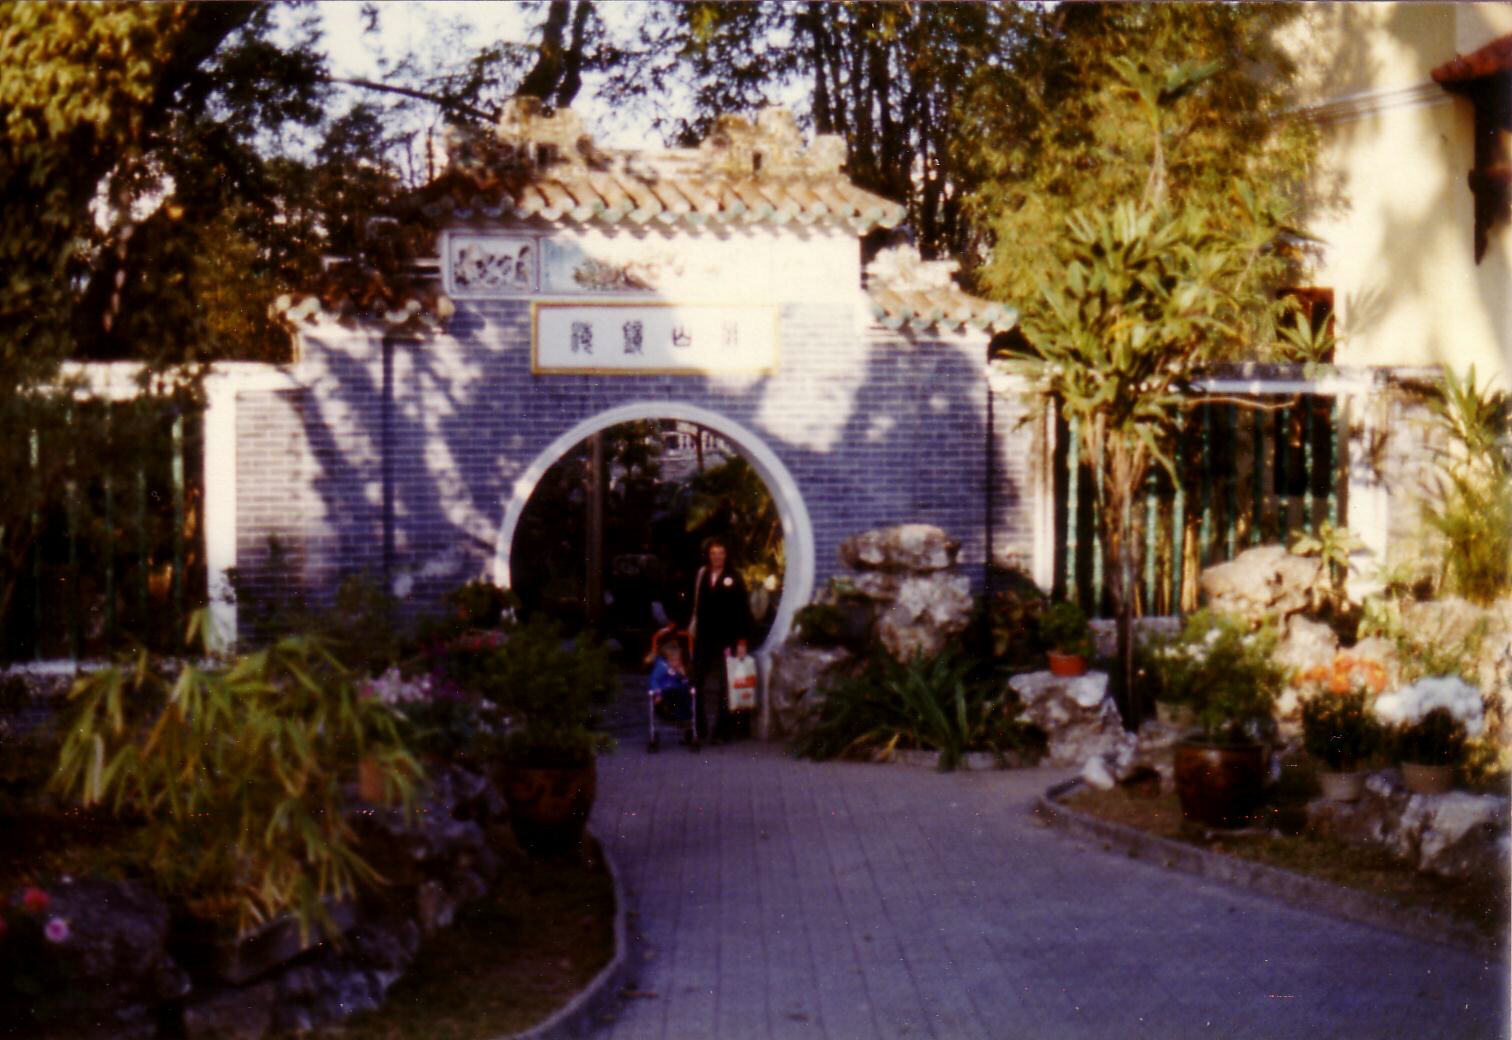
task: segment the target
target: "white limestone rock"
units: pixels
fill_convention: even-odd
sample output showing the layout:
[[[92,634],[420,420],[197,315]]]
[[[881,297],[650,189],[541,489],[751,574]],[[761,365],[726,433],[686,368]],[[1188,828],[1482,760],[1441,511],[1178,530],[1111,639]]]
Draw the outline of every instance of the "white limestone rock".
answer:
[[[1016,676],[1009,683],[1022,702],[1018,718],[1038,726],[1047,735],[1047,757],[1050,765],[1073,766],[1084,763],[1090,757],[1117,753],[1125,738],[1121,718],[1107,690],[1107,673],[1093,672],[1074,678],[1060,677],[1043,671]]]
[[[1256,622],[1266,619],[1284,619],[1317,606],[1317,595],[1327,587],[1325,567],[1319,558],[1298,556],[1279,545],[1264,545],[1247,550],[1232,560],[1208,568],[1201,573],[1199,584],[1212,609]]]
[[[925,576],[909,576],[900,581],[895,599],[881,614],[877,623],[876,634],[888,651],[900,660],[906,660],[918,652],[930,657],[939,654],[952,639],[965,631],[969,623],[972,606],[969,579],[963,574],[936,573]]]
[[[839,547],[840,562],[851,568],[862,571],[874,570],[923,574],[947,570],[954,566],[960,543],[934,525],[910,523],[865,532],[847,539]]]

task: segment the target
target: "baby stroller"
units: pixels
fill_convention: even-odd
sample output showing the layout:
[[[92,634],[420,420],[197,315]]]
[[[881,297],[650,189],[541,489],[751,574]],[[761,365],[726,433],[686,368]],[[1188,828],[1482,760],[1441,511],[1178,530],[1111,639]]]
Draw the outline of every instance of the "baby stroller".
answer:
[[[697,692],[685,669],[679,673],[669,667],[669,658],[679,662],[686,659],[686,633],[671,623],[653,636],[649,657],[654,664],[648,683],[648,751],[656,752],[660,745],[659,725],[677,726],[682,742],[691,750],[698,750],[701,744],[698,728]]]

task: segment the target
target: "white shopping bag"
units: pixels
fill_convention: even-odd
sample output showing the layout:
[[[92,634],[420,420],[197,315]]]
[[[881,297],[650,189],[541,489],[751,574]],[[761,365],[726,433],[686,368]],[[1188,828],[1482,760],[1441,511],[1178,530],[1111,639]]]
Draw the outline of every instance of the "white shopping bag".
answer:
[[[750,656],[737,657],[733,655],[726,657],[727,698],[729,711],[748,711],[756,708],[757,692],[757,666],[755,658]]]

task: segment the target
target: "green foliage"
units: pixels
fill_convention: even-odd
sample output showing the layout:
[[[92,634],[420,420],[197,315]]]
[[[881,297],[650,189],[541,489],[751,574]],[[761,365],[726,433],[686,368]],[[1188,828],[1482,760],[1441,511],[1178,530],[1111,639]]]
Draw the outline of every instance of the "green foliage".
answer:
[[[906,204],[912,237],[926,256],[969,255],[970,234],[961,202],[975,182],[961,151],[960,107],[981,77],[1016,63],[1023,26],[1035,20],[1034,10],[1021,5],[960,3],[910,4],[852,0],[842,3],[695,3],[648,6],[637,47],[609,72],[608,96],[617,100],[650,99],[660,128],[681,144],[697,144],[723,113],[752,114],[801,87],[798,116],[813,132],[840,135],[847,145],[846,175],[862,187]],[[689,95],[690,105],[666,105],[664,97]]]
[[[1350,559],[1351,554],[1365,548],[1361,539],[1346,527],[1337,527],[1325,518],[1313,534],[1302,534],[1293,542],[1290,552],[1303,556],[1318,555],[1326,565],[1335,604],[1342,604],[1346,601],[1345,585],[1352,566]]]
[[[1291,218],[1313,145],[1305,120],[1284,118],[1279,88],[1287,62],[1270,42],[1270,32],[1292,14],[1274,5],[1129,5],[1057,5],[1028,37],[1019,62],[984,80],[967,111],[979,120],[962,135],[984,175],[972,200],[973,213],[990,234],[991,258],[978,275],[982,287],[1020,305],[1023,339],[1005,365],[1021,370],[1077,427],[1092,468],[1110,591],[1119,622],[1119,655],[1128,716],[1144,716],[1133,668],[1132,612],[1141,544],[1134,534],[1133,499],[1156,463],[1178,478],[1174,458],[1186,411],[1200,400],[1187,382],[1207,363],[1245,355],[1284,356],[1295,346],[1276,333],[1295,310],[1277,291],[1296,278],[1302,235]]]
[[[281,912],[293,912],[304,930],[327,920],[325,900],[353,897],[360,886],[382,881],[377,872],[362,856],[345,813],[343,786],[353,778],[359,757],[369,759],[382,771],[386,786],[407,804],[421,770],[401,740],[394,713],[378,702],[361,698],[351,675],[318,639],[291,635],[264,650],[209,669],[186,664],[174,676],[165,662],[147,656],[88,675],[71,691],[72,716],[52,784],[57,791],[84,807],[102,805],[139,825],[135,853],[160,886],[206,917],[231,920],[242,934]],[[201,633],[206,622],[202,612],[195,621]]]
[[[516,725],[503,750],[507,757],[524,765],[547,767],[581,765],[594,754],[613,746],[606,736],[593,730],[597,710],[611,703],[617,689],[617,679],[605,648],[583,633],[570,643],[564,640],[559,626],[535,617],[510,634],[496,661],[497,675],[495,679],[503,704]]]
[[[1039,626],[1041,641],[1048,647],[1060,653],[1084,656],[1090,656],[1092,647],[1090,626],[1086,614],[1076,603],[1060,602],[1051,605],[1040,615]]]
[[[481,580],[467,583],[452,591],[447,598],[449,605],[453,608],[457,622],[468,628],[495,628],[504,625],[507,615],[512,613],[518,606],[518,600],[513,593],[490,582]]]
[[[1473,365],[1462,380],[1449,368],[1444,369],[1444,383],[1428,402],[1437,427],[1447,439],[1448,447],[1438,453],[1438,504],[1424,503],[1424,519],[1445,541],[1440,584],[1445,592],[1485,604],[1512,590],[1512,398],[1507,391],[1492,391],[1490,382],[1478,388]]]
[[[1302,718],[1304,747],[1309,754],[1324,762],[1334,771],[1349,771],[1368,759],[1380,746],[1382,735],[1381,728],[1373,713],[1369,696],[1364,690],[1344,694],[1324,693],[1303,701]]]
[[[1398,761],[1426,765],[1460,765],[1465,758],[1467,740],[1465,727],[1448,709],[1440,707],[1431,710],[1415,723],[1397,728],[1392,735],[1392,746]]]
[[[1211,743],[1247,743],[1269,722],[1272,708],[1286,680],[1286,673],[1272,661],[1278,636],[1271,628],[1252,632],[1233,618],[1204,609],[1190,616],[1177,636],[1152,639],[1140,654],[1143,681],[1156,700],[1191,708],[1204,740]]]
[[[796,743],[798,754],[817,759],[851,756],[886,758],[897,748],[937,750],[941,771],[953,770],[967,751],[991,751],[1002,764],[1006,752],[1035,746],[1034,734],[1024,725],[1012,721],[1014,697],[1006,685],[966,655],[949,650],[934,658],[918,656],[902,663],[882,652],[874,653],[855,673],[835,678],[824,686],[822,711],[815,725]]]

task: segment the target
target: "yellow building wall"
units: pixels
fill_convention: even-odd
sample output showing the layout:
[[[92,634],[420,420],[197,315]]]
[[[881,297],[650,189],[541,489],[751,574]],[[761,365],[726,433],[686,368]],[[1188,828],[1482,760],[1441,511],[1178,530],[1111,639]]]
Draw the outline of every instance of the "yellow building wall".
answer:
[[[1469,364],[1512,388],[1512,228],[1499,224],[1479,265],[1474,260],[1472,198],[1466,180],[1473,158],[1471,102],[1441,89],[1431,78],[1432,68],[1512,31],[1512,4],[1311,4],[1288,44],[1299,59],[1299,100],[1319,121],[1322,144],[1315,182],[1318,202],[1307,228],[1323,242],[1313,284],[1334,289],[1341,364],[1420,366],[1447,364],[1462,372]]]

